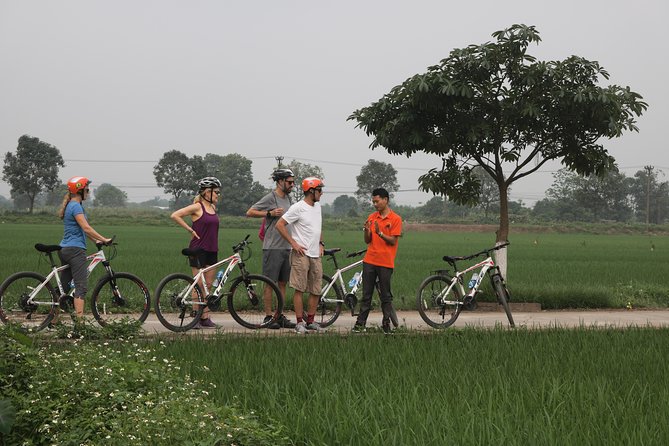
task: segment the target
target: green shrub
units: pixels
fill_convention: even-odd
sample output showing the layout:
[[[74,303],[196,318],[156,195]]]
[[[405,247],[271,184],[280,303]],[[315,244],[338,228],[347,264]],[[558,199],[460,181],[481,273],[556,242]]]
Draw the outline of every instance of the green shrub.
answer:
[[[1,437],[0,444],[25,445],[81,444],[86,445],[173,445],[177,444],[204,445],[242,444],[265,445],[286,444],[286,440],[281,427],[258,420],[253,413],[244,415],[238,408],[223,406],[210,399],[209,394],[217,386],[181,374],[179,365],[170,359],[159,359],[155,349],[145,347],[132,340],[117,342],[77,342],[38,348],[22,345],[10,336],[1,336],[0,341],[0,391],[17,414],[8,434]],[[206,376],[206,370],[198,370],[200,376]]]

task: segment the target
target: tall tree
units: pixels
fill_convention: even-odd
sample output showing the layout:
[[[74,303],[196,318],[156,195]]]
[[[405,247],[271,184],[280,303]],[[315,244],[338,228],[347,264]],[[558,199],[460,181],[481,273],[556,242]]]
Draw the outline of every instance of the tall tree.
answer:
[[[295,160],[292,160],[287,167],[291,169],[295,175],[295,186],[292,193],[294,202],[301,200],[304,196],[301,186],[301,181],[305,178],[313,176],[317,177],[324,181],[325,185],[325,191],[327,191],[327,186],[322,169],[318,166],[300,162]]]
[[[242,155],[235,153],[225,155],[209,154],[204,156],[204,168],[207,176],[215,176],[222,182],[221,195],[219,202],[219,212],[229,215],[244,215],[249,206],[259,200],[268,191],[258,182],[253,180],[252,167],[252,161]]]
[[[27,196],[29,203],[29,214],[33,212],[36,197],[39,193],[51,190],[61,183],[58,177],[59,167],[65,167],[64,162],[59,150],[54,146],[39,139],[28,135],[24,135],[19,138],[16,153],[6,152],[3,170],[3,180],[10,184],[12,196],[23,194]]]
[[[455,202],[474,204],[479,196],[480,183],[472,172],[473,166],[481,166],[499,187],[500,211],[496,242],[507,241],[509,232],[508,190],[514,182],[535,172],[550,160],[558,160],[569,169],[582,175],[601,174],[613,166],[615,160],[598,141],[602,138],[620,137],[624,131],[638,131],[635,120],[647,107],[641,96],[627,87],[598,85],[600,78],[608,79],[609,75],[597,62],[574,56],[561,61],[538,61],[527,52],[529,44],[540,42],[539,32],[532,26],[514,25],[508,29],[492,33],[495,41],[452,50],[449,56],[423,74],[413,76],[369,106],[355,111],[349,118],[374,138],[370,148],[384,147],[391,154],[409,156],[419,151],[442,157],[441,167],[433,168],[419,179],[421,189],[446,196]],[[502,268],[506,272],[506,249],[497,256]]]
[[[343,216],[357,216],[358,203],[355,198],[347,195],[339,195],[333,202],[333,214],[340,217]]]
[[[603,220],[611,220],[623,222],[629,221],[632,216],[632,209],[629,197],[629,182],[625,175],[614,169],[601,176],[591,175],[584,177],[566,169],[562,169],[554,174],[555,181],[547,191],[547,198],[535,207],[535,215],[561,221],[580,221],[595,222]]]
[[[372,159],[369,159],[367,164],[362,167],[360,173],[356,178],[357,185],[356,196],[359,202],[366,203],[370,201],[371,193],[374,189],[382,187],[388,191],[391,198],[393,198],[396,191],[400,189],[397,180],[397,171],[390,163],[386,163]]]
[[[127,204],[127,193],[118,188],[108,183],[103,183],[93,191],[95,198],[93,202],[94,206],[99,207],[125,207]]]
[[[186,154],[178,150],[173,150],[165,152],[153,170],[157,185],[164,188],[164,192],[173,195],[175,207],[183,193],[194,193],[197,189],[197,180],[202,176],[202,157],[189,158]]]

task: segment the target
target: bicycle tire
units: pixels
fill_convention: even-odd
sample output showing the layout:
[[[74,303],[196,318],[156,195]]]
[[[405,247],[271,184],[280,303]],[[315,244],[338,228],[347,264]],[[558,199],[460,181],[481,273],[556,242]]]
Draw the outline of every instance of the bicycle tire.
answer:
[[[197,296],[187,298],[182,302],[183,294],[194,281],[193,277],[180,273],[175,273],[167,276],[161,280],[156,289],[154,297],[156,315],[163,326],[172,331],[177,332],[184,332],[191,329],[199,322],[205,307],[205,298],[199,285],[195,284],[193,288]]]
[[[25,271],[16,273],[7,278],[0,286],[0,319],[3,323],[18,325],[23,332],[36,332],[45,329],[54,318],[58,309],[58,294],[50,283],[46,283],[37,297],[38,304],[31,308],[27,307],[27,298],[30,290],[34,289],[46,281],[46,277],[38,273]]]
[[[323,328],[330,326],[335,322],[341,313],[342,303],[344,300],[344,293],[339,284],[335,282],[329,291],[327,296],[320,296],[315,317],[316,317],[315,321]],[[322,276],[322,291],[332,280],[332,278],[324,274]],[[324,298],[331,300],[336,300],[336,302],[323,302]]]
[[[495,274],[491,276],[492,284],[498,299],[499,304],[502,306],[507,316],[509,323],[512,328],[516,326],[515,325],[509,305],[509,294],[505,284],[500,274]]]
[[[417,292],[417,308],[421,317],[429,326],[439,329],[443,329],[452,325],[457,319],[463,307],[463,297],[459,287],[455,286],[450,289],[448,295],[440,297],[441,293],[448,288],[453,278],[446,275],[434,275],[426,278],[421,284]]]
[[[265,328],[277,320],[282,313],[284,302],[283,296],[280,290],[274,281],[263,275],[255,274],[248,274],[245,278],[241,276],[234,279],[230,287],[227,300],[227,306],[231,315],[236,322],[245,327],[251,329],[256,329]],[[272,318],[265,321],[266,314],[264,300],[264,287],[269,287],[272,291],[270,298],[271,314]]]
[[[92,294],[91,301],[92,314],[101,326],[105,326],[116,321],[125,320],[144,322],[149,314],[151,297],[148,288],[140,278],[132,274],[124,272],[114,272],[112,281],[112,276],[106,275],[99,280]]]

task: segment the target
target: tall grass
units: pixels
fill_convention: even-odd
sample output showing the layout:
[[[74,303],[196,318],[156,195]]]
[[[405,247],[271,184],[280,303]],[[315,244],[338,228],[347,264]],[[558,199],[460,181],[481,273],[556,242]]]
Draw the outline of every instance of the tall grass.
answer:
[[[666,237],[630,235],[550,234],[512,234],[509,250],[508,286],[514,301],[540,302],[544,308],[624,307],[630,302],[635,306],[669,307],[669,241]],[[111,263],[117,271],[129,271],[141,277],[152,291],[164,275],[177,271],[190,272],[187,262],[180,252],[188,243],[188,233],[175,226],[152,226],[104,225],[93,222],[94,226],[105,235],[117,234],[119,256]],[[475,233],[407,232],[401,237],[392,284],[397,307],[409,309],[415,308],[415,294],[422,280],[432,271],[448,267],[441,259],[445,255],[466,255],[494,245],[494,234]],[[0,225],[0,280],[19,270],[48,271],[46,263],[38,263],[39,255],[33,248],[34,243],[58,243],[62,236],[62,227],[57,224],[44,225],[40,224],[24,225],[6,223]],[[262,247],[255,230],[226,227],[222,224],[219,242],[219,259],[232,255],[231,247],[251,233],[252,255],[248,262],[249,271],[261,272]],[[339,257],[342,265],[347,263],[342,254],[365,248],[361,231],[326,229],[324,239],[329,248],[339,247],[343,250]],[[326,261],[324,265],[325,272],[333,272],[332,264]],[[486,293],[482,298],[492,301],[492,293]]]
[[[187,337],[167,344],[162,353],[179,359],[184,372],[219,380],[211,397],[222,403],[238,402],[245,409],[284,425],[296,444],[322,445],[341,444],[359,445],[524,444],[666,444],[669,438],[665,415],[669,412],[669,384],[665,359],[669,353],[669,329],[591,329],[584,327],[574,330],[513,331],[468,329],[389,337],[381,335],[345,336],[309,336],[305,338],[245,337],[220,337],[207,341]]]

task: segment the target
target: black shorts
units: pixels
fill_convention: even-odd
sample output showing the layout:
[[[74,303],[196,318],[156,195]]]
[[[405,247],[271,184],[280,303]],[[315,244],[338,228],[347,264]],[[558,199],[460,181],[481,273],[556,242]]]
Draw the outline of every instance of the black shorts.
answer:
[[[217,252],[203,251],[199,256],[195,257],[189,257],[189,263],[191,267],[196,268],[202,268],[208,266],[214,265],[217,261]]]

